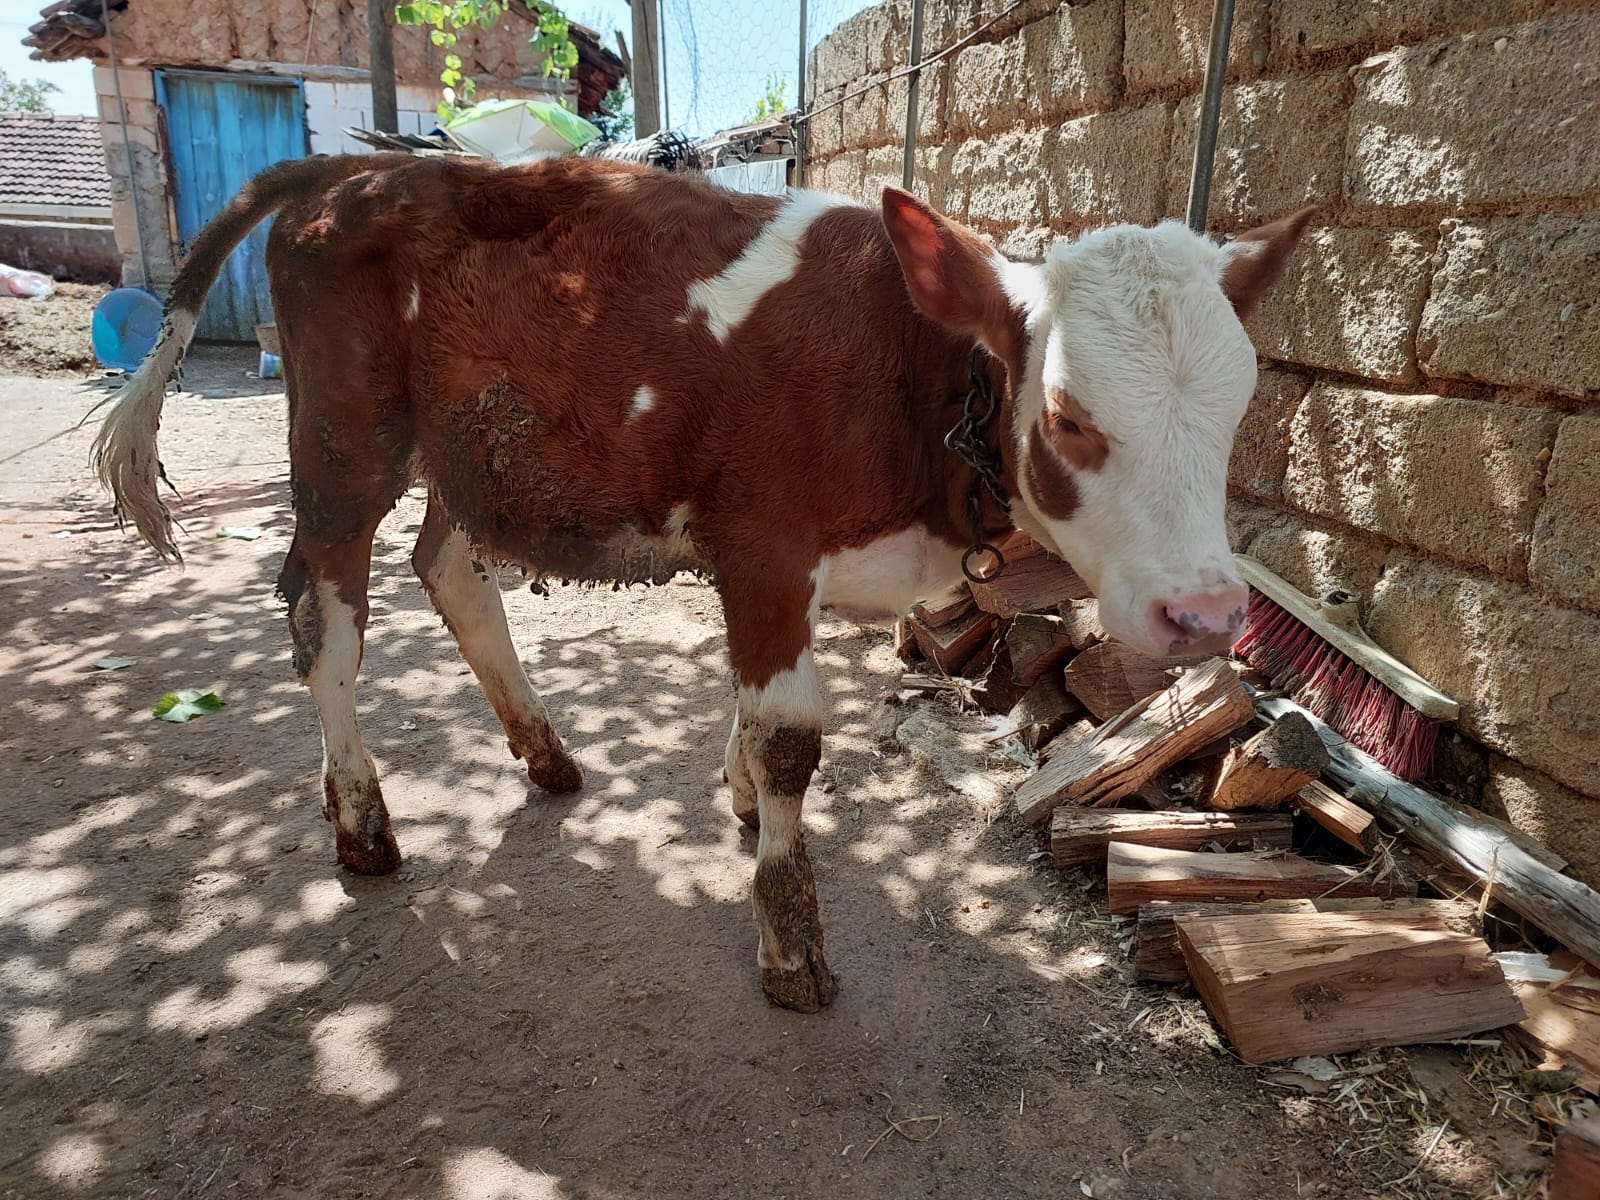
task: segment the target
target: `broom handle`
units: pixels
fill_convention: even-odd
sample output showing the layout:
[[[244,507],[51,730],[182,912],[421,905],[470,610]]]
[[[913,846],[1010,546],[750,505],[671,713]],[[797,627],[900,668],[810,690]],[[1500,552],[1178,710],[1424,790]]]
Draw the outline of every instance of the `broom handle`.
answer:
[[[1357,626],[1350,628],[1330,619],[1317,602],[1306,596],[1252,557],[1243,554],[1234,556],[1245,581],[1360,666],[1424,717],[1444,721],[1455,721],[1460,715],[1460,703],[1436,689],[1419,675],[1376,643]]]

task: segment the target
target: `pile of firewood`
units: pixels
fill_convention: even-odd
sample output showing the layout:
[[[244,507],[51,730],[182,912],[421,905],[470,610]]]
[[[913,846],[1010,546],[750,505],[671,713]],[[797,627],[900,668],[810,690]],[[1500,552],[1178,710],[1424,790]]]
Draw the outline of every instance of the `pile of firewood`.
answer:
[[[1438,891],[1481,901],[1419,898],[1419,875],[1401,864],[1375,820],[1371,796],[1362,803],[1328,785],[1331,748],[1310,721],[1292,708],[1271,719],[1246,687],[1249,669],[1219,657],[1198,663],[1148,658],[1106,637],[1088,587],[1068,567],[1019,534],[1004,547],[1006,570],[942,604],[916,606],[901,622],[899,646],[911,690],[955,689],[970,703],[1006,717],[1001,734],[1015,739],[1038,764],[1013,794],[1017,814],[1044,835],[1056,866],[1104,873],[1110,910],[1136,920],[1133,974],[1140,982],[1191,982],[1242,1059],[1252,1062],[1459,1038],[1522,1022],[1528,1042],[1591,1079],[1600,1075],[1600,980],[1550,967],[1542,955],[1493,955],[1482,930],[1489,897],[1473,885],[1498,870],[1508,893],[1494,895],[1554,932],[1585,941],[1595,893],[1555,870],[1535,877],[1536,843],[1467,809],[1448,834],[1430,834],[1421,818],[1408,829],[1426,849],[1466,877]],[[1471,859],[1473,841],[1459,831],[1493,834],[1508,847],[1486,874]],[[1317,840],[1356,866],[1312,860],[1290,847]],[[1577,1012],[1584,1036],[1555,1044],[1553,1028],[1572,1029]]]

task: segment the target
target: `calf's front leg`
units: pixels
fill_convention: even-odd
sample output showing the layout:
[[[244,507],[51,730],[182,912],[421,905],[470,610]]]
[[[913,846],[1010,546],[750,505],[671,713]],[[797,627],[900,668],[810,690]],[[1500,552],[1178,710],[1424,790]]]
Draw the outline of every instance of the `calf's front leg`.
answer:
[[[826,962],[815,886],[801,824],[803,797],[820,758],[822,705],[810,643],[815,607],[810,579],[801,587],[775,598],[770,591],[747,612],[732,595],[725,598],[731,656],[739,683],[737,722],[729,755],[730,777],[737,806],[744,774],[754,787],[759,833],[752,902],[759,932],[758,957],[763,991],[772,1002],[798,1011],[813,1012],[831,1002],[840,986]]]

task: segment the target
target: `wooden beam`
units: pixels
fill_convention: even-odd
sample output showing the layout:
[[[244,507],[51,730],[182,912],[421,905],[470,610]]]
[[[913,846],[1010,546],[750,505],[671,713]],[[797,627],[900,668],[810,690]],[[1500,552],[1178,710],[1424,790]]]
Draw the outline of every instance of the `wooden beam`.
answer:
[[[1014,798],[1019,814],[1028,825],[1041,826],[1057,806],[1065,802],[1103,807],[1135,792],[1142,785],[1198,748],[1250,721],[1254,711],[1236,675],[1223,660],[1215,659],[1190,670],[1166,690],[1138,703],[1097,730],[1092,737],[1051,758],[1017,789]]]
[[[1492,821],[1466,812],[1422,788],[1399,779],[1310,714],[1306,714],[1330,753],[1328,776],[1354,798],[1448,866],[1489,890],[1495,899],[1501,901],[1591,963],[1600,966],[1600,894],[1582,882],[1560,874],[1526,850]],[[1302,708],[1283,698],[1258,699],[1256,708],[1271,720]]]
[[[1252,813],[1228,814],[1179,810],[1152,812],[1094,809],[1065,806],[1055,809],[1051,824],[1051,852],[1056,867],[1105,866],[1108,844],[1118,842],[1183,850],[1200,850],[1215,843],[1224,849],[1289,849],[1293,825],[1288,813]]]
[[[1142,904],[1138,910],[1133,970],[1136,981],[1178,983],[1190,980],[1178,936],[1176,922],[1179,917],[1283,913],[1339,912],[1383,912],[1396,914],[1410,928],[1434,928],[1482,936],[1482,919],[1475,906],[1464,901],[1369,897],[1293,899],[1238,903],[1196,903],[1157,901]]]
[[[632,14],[632,43],[635,53],[630,82],[634,105],[634,137],[641,139],[646,138],[660,131],[662,127],[659,74],[660,50],[656,0],[631,0]]]
[[[1403,880],[1373,880],[1345,867],[1318,863],[1284,852],[1238,853],[1204,853],[1112,841],[1107,854],[1107,889],[1111,913],[1134,913],[1144,903],[1155,900],[1199,902],[1244,902],[1274,899],[1403,895],[1408,883]]]
[[[369,40],[369,63],[373,112],[373,127],[378,131],[392,134],[399,132],[392,32],[394,0],[367,0],[366,8]]]
[[[1523,1010],[1481,938],[1466,934],[1404,927],[1389,913],[1310,913],[1181,918],[1176,924],[1185,959],[1197,990],[1242,1060],[1257,1064],[1295,1056],[1340,1053],[1372,1046],[1404,1045],[1466,1037],[1522,1020]]]
[[[1291,712],[1225,755],[1207,803],[1213,808],[1225,811],[1248,808],[1267,809],[1279,807],[1304,787],[1317,779],[1328,763],[1328,755],[1315,731],[1305,719]]]

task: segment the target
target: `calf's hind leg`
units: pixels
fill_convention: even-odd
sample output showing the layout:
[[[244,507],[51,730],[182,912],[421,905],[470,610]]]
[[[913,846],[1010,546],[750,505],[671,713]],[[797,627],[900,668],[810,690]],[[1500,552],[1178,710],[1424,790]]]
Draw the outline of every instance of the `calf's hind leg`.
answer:
[[[581,772],[565,750],[524,671],[509,633],[498,585],[491,565],[475,556],[465,533],[452,527],[442,506],[431,497],[412,557],[415,570],[504,727],[512,754],[526,762],[530,781],[551,792],[564,793],[579,790],[583,781]]]
[[[335,825],[337,857],[351,871],[369,876],[395,871],[401,860],[374,765],[362,742],[356,715],[355,684],[363,653],[364,630],[368,614],[367,589],[374,522],[345,540],[327,541],[297,529],[278,585],[289,606],[296,669],[311,692],[319,714],[324,749],[323,770],[324,816]]]

